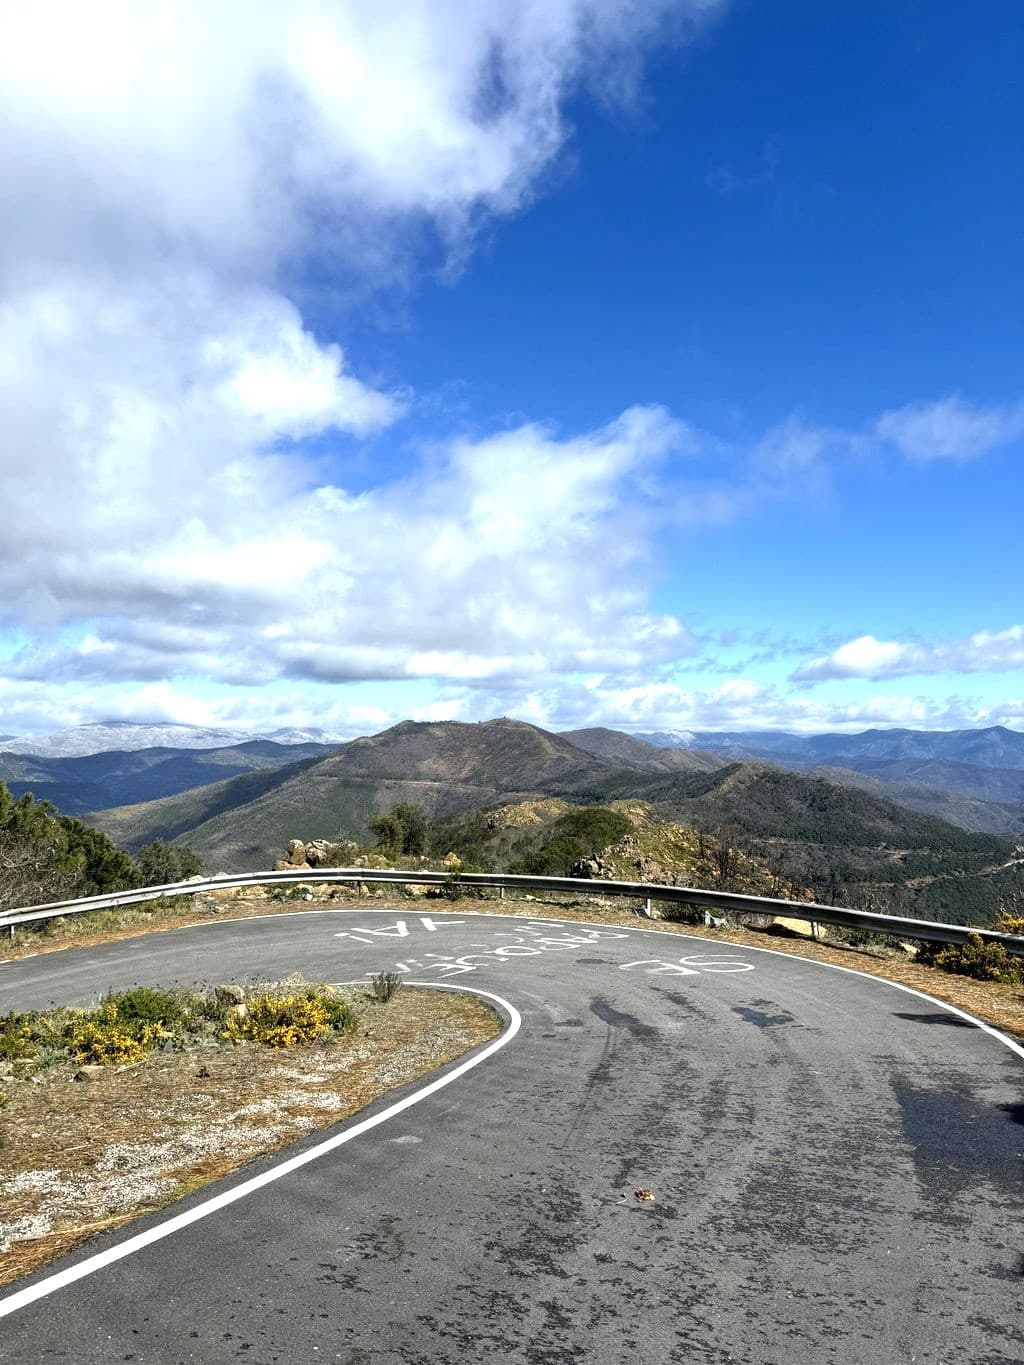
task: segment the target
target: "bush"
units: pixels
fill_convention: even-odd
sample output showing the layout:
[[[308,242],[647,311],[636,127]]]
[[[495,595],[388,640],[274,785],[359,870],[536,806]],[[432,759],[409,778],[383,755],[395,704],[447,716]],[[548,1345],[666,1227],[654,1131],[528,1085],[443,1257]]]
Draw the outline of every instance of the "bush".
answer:
[[[139,849],[135,857],[136,876],[140,885],[145,887],[179,882],[203,872],[203,861],[191,848],[174,846],[161,839],[157,839]]]
[[[117,995],[109,994],[104,1003],[112,1003],[115,1007],[118,1019],[130,1028],[140,1028],[146,1025],[158,1025],[169,1030],[184,1027],[190,1013],[190,996],[186,993],[142,987],[137,987]]]
[[[373,996],[377,1003],[385,1004],[390,1001],[401,985],[401,977],[393,972],[383,971],[372,978],[371,985]]]
[[[328,1038],[331,1034],[352,1033],[358,1024],[355,1015],[346,1003],[312,988],[296,994],[277,996],[267,993],[251,997],[244,1012],[232,1015],[221,1037],[236,1044],[251,1041],[274,1047],[288,1047]]]
[[[32,1019],[30,1015],[19,1013],[12,1013],[0,1018],[0,1059],[13,1062],[33,1058],[36,1053],[33,1038]]]
[[[375,838],[378,849],[391,856],[407,855],[412,856],[422,856],[426,853],[428,825],[425,813],[420,806],[409,803],[397,803],[387,813],[376,813],[369,818],[368,827]]]
[[[160,1023],[145,1023],[120,1018],[117,999],[110,996],[91,1016],[68,1026],[67,1041],[79,1064],[125,1064],[143,1060],[154,1044],[166,1035]]]
[[[1024,961],[1010,953],[1002,944],[985,942],[976,934],[970,934],[965,943],[952,945],[926,944],[919,949],[918,961],[947,972],[968,976],[978,980],[998,982],[1006,984],[1024,984]]]

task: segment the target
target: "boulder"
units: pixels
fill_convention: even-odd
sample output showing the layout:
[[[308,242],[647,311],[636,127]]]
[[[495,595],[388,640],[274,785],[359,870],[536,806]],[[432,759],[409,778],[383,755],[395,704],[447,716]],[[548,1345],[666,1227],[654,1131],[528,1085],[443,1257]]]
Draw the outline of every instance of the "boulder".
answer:
[[[305,846],[305,860],[312,867],[320,866],[327,860],[331,846],[327,840],[320,839],[308,842]]]
[[[231,1006],[245,1003],[246,998],[244,989],[239,985],[228,983],[217,985],[214,989],[214,996],[217,1003],[222,1006]]]
[[[288,845],[286,856],[288,862],[293,866],[301,866],[306,864],[306,848],[304,842],[298,839],[292,839]]]

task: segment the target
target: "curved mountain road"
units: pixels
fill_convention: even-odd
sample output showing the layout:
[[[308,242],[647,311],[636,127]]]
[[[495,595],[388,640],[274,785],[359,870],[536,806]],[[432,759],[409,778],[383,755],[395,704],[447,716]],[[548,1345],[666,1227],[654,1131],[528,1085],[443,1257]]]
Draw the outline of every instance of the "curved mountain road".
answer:
[[[642,929],[408,909],[320,911],[220,922],[0,965],[3,1009],[84,1002],[101,990],[135,984],[304,974],[341,982],[393,967],[409,978],[495,992],[522,1013],[522,1031],[481,1064],[349,1142],[202,1218],[61,1288],[52,1277],[212,1199],[212,1188],[66,1258],[0,1299],[0,1358],[8,1365],[42,1362],[343,1362],[347,1365],[456,1365],[499,1358],[514,1365],[563,1365],[567,1362],[702,1362],[989,1365],[1024,1360],[1024,1050],[917,994],[800,958]],[[251,1164],[217,1192],[281,1165],[281,1156]],[[24,1305],[17,1292],[37,1284],[49,1292]],[[317,1147],[321,1132],[287,1153]]]

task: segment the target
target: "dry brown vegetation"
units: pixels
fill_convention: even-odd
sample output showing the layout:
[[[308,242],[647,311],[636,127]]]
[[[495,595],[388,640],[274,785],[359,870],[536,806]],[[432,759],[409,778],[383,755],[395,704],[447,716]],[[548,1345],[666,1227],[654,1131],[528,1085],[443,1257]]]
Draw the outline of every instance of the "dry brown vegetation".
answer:
[[[0,1284],[8,1283],[48,1262],[97,1232],[115,1227],[231,1172],[255,1156],[280,1148],[313,1130],[345,1119],[393,1088],[407,1083],[496,1035],[501,1028],[495,1015],[476,998],[449,991],[401,990],[386,1005],[376,1004],[365,989],[339,992],[358,1011],[359,1031],[332,1046],[304,1046],[278,1050],[257,1046],[211,1046],[184,1052],[157,1053],[136,1065],[106,1068],[98,1078],[75,1082],[73,1062],[0,1082]]]

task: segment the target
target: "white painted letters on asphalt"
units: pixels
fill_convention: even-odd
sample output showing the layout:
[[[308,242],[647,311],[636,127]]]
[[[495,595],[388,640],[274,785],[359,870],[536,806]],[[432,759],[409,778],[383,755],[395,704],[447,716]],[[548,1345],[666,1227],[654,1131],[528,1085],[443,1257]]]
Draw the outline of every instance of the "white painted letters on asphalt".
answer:
[[[493,938],[514,940],[505,944],[477,943],[467,945],[469,950],[457,955],[426,951],[421,959],[411,957],[396,963],[393,970],[404,975],[414,972],[433,972],[443,979],[477,971],[482,967],[507,967],[519,959],[555,952],[573,951],[594,945],[605,939],[629,940],[630,931],[529,922],[494,931]],[[707,954],[683,957],[678,960],[648,959],[622,964],[619,970],[644,972],[650,975],[698,975],[706,973],[732,973],[753,970],[753,964],[734,957]],[[335,932],[334,937],[369,946],[381,938],[407,939],[420,927],[430,934],[447,928],[464,926],[468,921],[420,916],[412,920],[401,919],[382,927],[355,926],[349,931]]]
[[[641,960],[620,965],[619,969],[625,971],[645,969],[645,974],[653,975],[662,974],[687,975],[705,973],[731,973],[753,970],[753,964],[730,958],[710,955],[685,957],[680,959],[676,963],[655,959]]]

